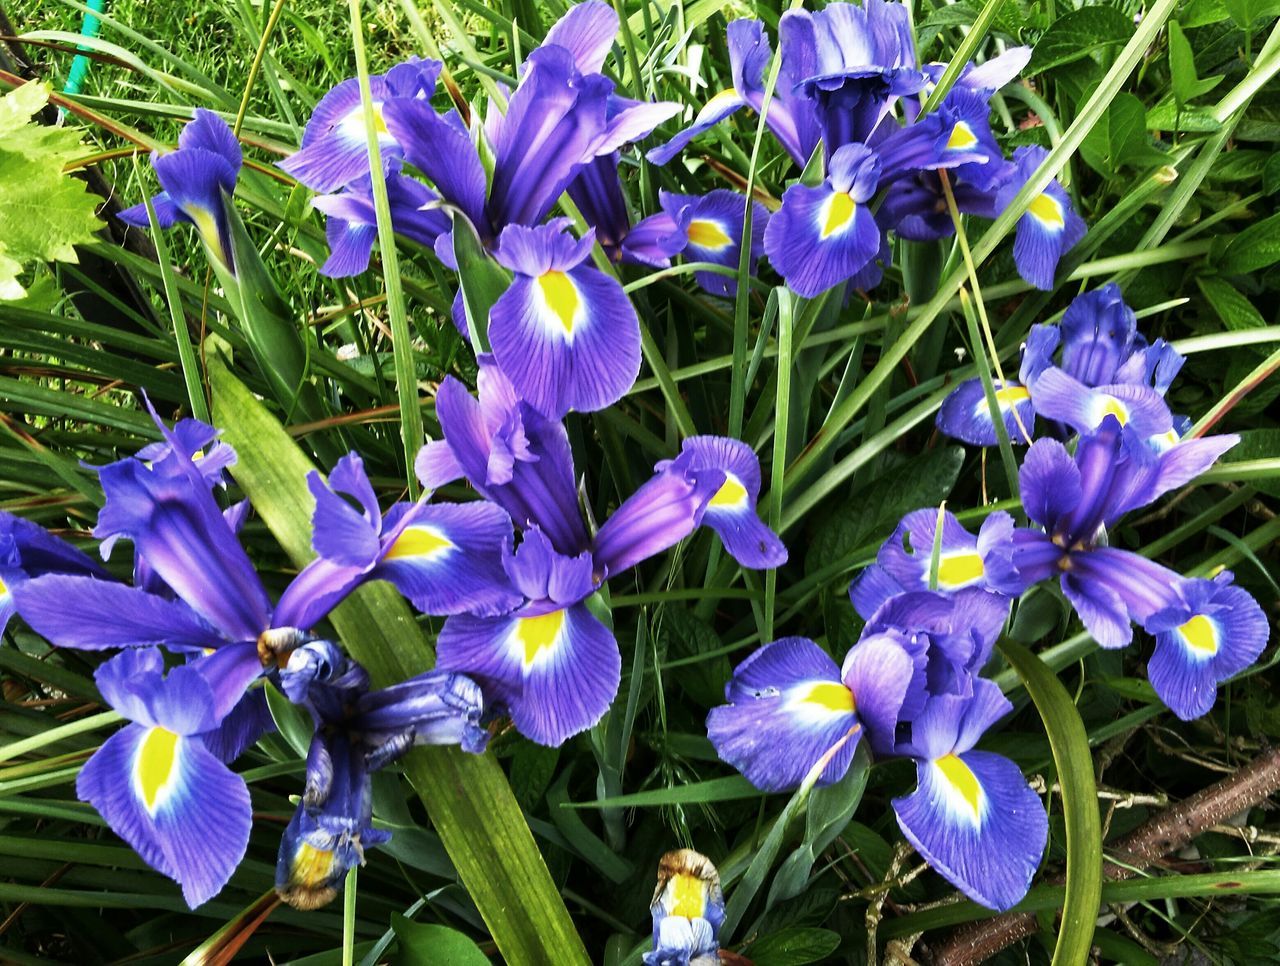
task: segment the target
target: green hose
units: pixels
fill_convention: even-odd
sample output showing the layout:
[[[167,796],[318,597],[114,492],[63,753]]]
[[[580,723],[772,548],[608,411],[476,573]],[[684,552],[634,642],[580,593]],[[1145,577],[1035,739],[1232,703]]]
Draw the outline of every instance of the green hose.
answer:
[[[85,54],[79,52],[73,60],[64,91],[67,95],[75,95],[81,92],[91,61]],[[96,15],[104,12],[107,0],[86,0],[89,10],[83,15],[80,33],[83,38],[95,38],[98,34],[101,19]],[[78,49],[82,51],[90,49],[82,45]]]

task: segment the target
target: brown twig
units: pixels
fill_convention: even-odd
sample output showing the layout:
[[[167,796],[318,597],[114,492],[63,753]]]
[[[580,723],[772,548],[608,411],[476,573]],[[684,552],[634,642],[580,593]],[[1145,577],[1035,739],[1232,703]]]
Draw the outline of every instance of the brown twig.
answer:
[[[1258,804],[1280,788],[1280,753],[1279,749],[1266,749],[1255,759],[1231,775],[1163,811],[1108,848],[1115,860],[1104,864],[1104,876],[1110,881],[1125,879],[1164,856],[1181,849],[1197,837],[1230,817]],[[932,949],[933,966],[967,966],[984,962],[1009,945],[1035,933],[1039,927],[1036,916],[1024,913],[1008,913],[961,927]],[[1060,876],[1049,881],[1062,882]]]

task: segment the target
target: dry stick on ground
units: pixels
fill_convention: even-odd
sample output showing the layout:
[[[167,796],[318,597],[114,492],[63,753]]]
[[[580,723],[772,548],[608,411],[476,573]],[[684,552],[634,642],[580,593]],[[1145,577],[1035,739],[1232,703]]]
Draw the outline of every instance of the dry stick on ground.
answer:
[[[1107,851],[1122,865],[1111,862],[1104,864],[1104,876],[1111,881],[1128,878],[1160,858],[1184,847],[1198,836],[1226,819],[1260,803],[1280,788],[1280,749],[1265,749],[1257,758],[1228,777],[1161,812],[1149,821],[1111,845]],[[932,949],[932,962],[937,966],[967,966],[984,962],[1009,945],[1035,933],[1039,927],[1034,914],[1009,913],[961,927]],[[1050,881],[1061,882],[1061,876]]]

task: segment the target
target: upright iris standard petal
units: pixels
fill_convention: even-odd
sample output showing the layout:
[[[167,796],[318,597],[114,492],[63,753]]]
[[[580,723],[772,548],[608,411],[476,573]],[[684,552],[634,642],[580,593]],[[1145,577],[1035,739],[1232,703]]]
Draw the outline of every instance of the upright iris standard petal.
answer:
[[[1058,263],[1062,256],[1084,237],[1086,225],[1074,210],[1064,189],[1054,180],[1032,202],[1018,222],[1014,245],[1014,259],[1020,275],[1031,285],[1044,290],[1052,289]],[[997,196],[998,207],[1004,209],[1042,163],[1049,153],[1038,145],[1017,148],[1014,155],[1012,177],[1000,189]]]
[[[1265,648],[1269,635],[1269,625],[1261,606],[1245,591],[1232,585],[1231,572],[1223,572],[1212,580],[1189,579],[1180,583],[1180,603],[1150,616],[1143,627],[1156,636],[1156,646],[1148,664],[1148,676],[1159,697],[1178,717],[1188,721],[1206,714],[1213,706],[1218,685],[1253,664]]]
[[[780,639],[760,649],[738,666],[726,687],[727,704],[711,709],[707,719],[707,734],[721,759],[732,765],[760,789],[771,792],[796,788],[825,754],[850,733],[860,728],[852,691],[842,682],[837,664],[810,639],[795,637]],[[825,784],[840,780],[848,769],[858,740],[856,735],[842,746],[824,768],[818,782]]]
[[[545,415],[557,419],[572,410],[593,412],[613,404],[628,391],[638,375],[641,358],[639,320],[619,281],[584,263],[589,254],[588,247],[563,234],[563,224],[556,222],[532,230],[514,224],[503,231],[497,259],[515,272],[512,284],[492,307],[489,331],[495,358],[522,398]]]
[[[279,167],[318,193],[334,191],[369,175],[366,132],[360,86],[357,78],[349,78],[336,85],[321,99],[305,129],[300,150],[279,163]],[[434,90],[441,67],[439,62],[414,58],[397,66],[385,75],[373,75],[369,79],[373,111],[379,146],[384,163],[390,164],[402,154],[400,143],[388,128],[383,110],[391,99],[428,100]]]
[[[682,224],[687,241],[682,252],[688,261],[709,262],[738,270],[746,202],[744,195],[725,189],[717,189],[700,196],[685,195],[663,192],[660,197],[662,206],[675,222]],[[762,253],[765,228],[769,217],[767,209],[761,203],[753,202],[751,251],[748,266],[749,274],[754,275],[757,260]],[[699,285],[710,294],[731,298],[737,291],[737,282],[735,277],[708,272],[698,272],[695,277]]]
[[[802,64],[794,80],[815,103],[825,147],[830,157],[844,145],[867,142],[881,120],[888,115],[898,96],[920,92],[927,78],[917,67],[907,5],[883,0],[865,0],[862,6],[841,2],[831,3],[819,11],[789,10],[781,20],[784,62],[792,57]]]
[[[947,396],[937,416],[937,426],[945,434],[972,445],[996,446],[999,439],[981,380],[971,379],[963,382]],[[1019,382],[994,380],[994,385],[997,404],[1010,442],[1016,445],[1027,445],[1034,434],[1036,412],[1029,389]]]
[[[930,865],[973,900],[995,910],[1006,910],[1024,898],[1047,842],[1048,821],[1040,801],[1015,764],[1001,755],[971,750],[983,731],[1012,707],[992,682],[976,681],[974,698],[935,697],[912,727],[917,760],[918,789],[911,795],[892,801],[902,832]]]
[[[105,541],[104,548],[120,536],[130,540],[154,572],[183,600],[231,639],[255,639],[268,626],[269,604],[258,576],[193,463],[180,453],[175,452],[149,466],[132,457],[104,467],[98,473],[107,498],[94,532]]]
[[[479,355],[478,400],[451,376],[442,383],[437,395],[437,414],[446,438],[427,445],[420,456],[416,468],[425,487],[435,488],[462,474],[481,495],[505,509],[520,529],[539,528],[561,554],[575,555],[588,547],[589,539],[580,513],[572,457],[566,432],[561,422],[550,420],[516,396],[510,381],[490,356]]]
[[[183,129],[176,152],[152,155],[152,165],[164,191],[152,200],[160,227],[167,227],[177,220],[193,224],[205,246],[228,271],[234,271],[225,197],[233,193],[242,161],[239,145],[226,122],[212,112],[197,108],[194,119]],[[118,217],[125,223],[145,228],[150,224],[145,205],[136,205],[119,213]]]
[[[772,264],[785,278],[789,287],[798,294],[810,298],[847,280],[869,264],[880,253],[881,233],[866,203],[870,201],[879,179],[880,161],[871,150],[860,144],[842,146],[832,157],[827,180],[819,187],[794,184],[784,193],[782,208],[772,216],[765,233],[765,249]]]
[[[124,652],[99,670],[99,682],[105,696],[134,721],[109,739],[85,765],[77,780],[78,797],[93,804],[115,832],[128,842],[148,863],[181,884],[185,900],[193,909],[219,892],[244,855],[252,819],[246,785],[207,749],[198,734],[214,723],[212,691],[206,679],[191,667],[180,668],[161,678],[159,656]]]
[[[485,208],[487,181],[484,166],[466,129],[456,114],[438,115],[426,101],[399,99],[386,103],[383,113],[389,131],[402,146],[406,159],[430,179],[440,196],[463,213],[485,240],[493,236]]]

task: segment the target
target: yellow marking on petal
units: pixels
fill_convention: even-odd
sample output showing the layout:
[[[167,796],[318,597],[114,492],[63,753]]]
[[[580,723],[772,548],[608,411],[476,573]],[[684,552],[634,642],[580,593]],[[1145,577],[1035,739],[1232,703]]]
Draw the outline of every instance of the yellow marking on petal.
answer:
[[[820,238],[825,239],[838,232],[843,231],[852,220],[856,211],[857,205],[848,192],[835,192],[827,202],[824,223]]]
[[[947,150],[965,150],[977,144],[978,140],[970,127],[966,122],[961,121],[956,123],[946,145]]]
[[[726,473],[726,479],[708,503],[708,508],[731,509],[736,509],[745,505],[747,498],[747,492],[745,487],[734,475]]]
[[[135,773],[142,796],[148,811],[154,811],[161,792],[168,784],[176,771],[178,734],[159,726],[149,729],[138,750],[135,762]]]
[[[1178,627],[1178,632],[1188,647],[1207,656],[1213,656],[1218,652],[1220,644],[1217,626],[1209,618],[1204,615],[1197,614]]]
[[[454,548],[455,544],[441,533],[433,528],[422,526],[409,526],[397,537],[383,557],[387,560],[410,558],[435,558]]]
[[[731,246],[733,242],[731,238],[719,222],[707,219],[695,219],[690,222],[687,233],[689,244],[706,249],[718,251]]]
[[[958,587],[967,585],[982,578],[985,572],[981,556],[976,551],[942,556],[939,562],[938,579],[939,586]]]
[[[229,264],[222,242],[214,213],[208,209],[203,207],[193,206],[183,210],[191,219],[202,241],[207,247],[224,266]]]
[[[679,872],[671,878],[668,887],[672,902],[668,915],[690,919],[700,918],[704,917],[706,893],[705,883],[697,876]]]
[[[0,596],[4,596],[8,593],[8,589],[6,584],[3,579],[0,579]]]
[[[1061,204],[1057,199],[1046,193],[1042,193],[1033,200],[1028,207],[1027,211],[1045,226],[1055,230],[1060,230],[1066,225]]]
[[[1102,415],[1104,419],[1108,415],[1114,416],[1119,422],[1122,427],[1129,421],[1130,415],[1128,407],[1122,401],[1110,396],[1106,396],[1102,409]]]
[[[853,692],[842,683],[821,681],[810,684],[807,691],[799,698],[805,703],[815,705],[828,711],[852,714],[855,710],[855,702]]]
[[[555,315],[563,327],[566,334],[572,334],[575,326],[577,313],[580,305],[580,297],[576,286],[570,277],[564,272],[553,270],[542,274],[537,280],[544,303]]]
[[[969,766],[955,754],[948,754],[933,761],[950,785],[957,791],[972,810],[975,818],[979,816],[983,792],[979,781]]]
[[[531,666],[542,651],[554,646],[560,637],[565,621],[565,611],[561,609],[540,616],[517,619],[515,633],[522,648],[525,667]]]
[[[1030,394],[1026,387],[1018,385],[1006,387],[996,390],[995,394],[998,404],[1003,407],[1025,401],[1030,399]]]
[[[699,112],[694,123],[703,123],[723,109],[728,102],[740,100],[736,90],[731,88],[720,91],[707,101]]]

